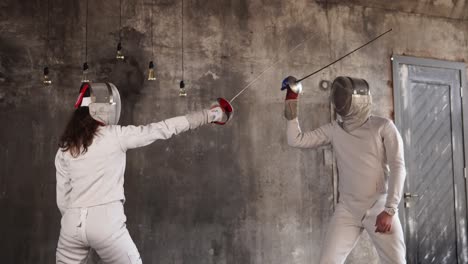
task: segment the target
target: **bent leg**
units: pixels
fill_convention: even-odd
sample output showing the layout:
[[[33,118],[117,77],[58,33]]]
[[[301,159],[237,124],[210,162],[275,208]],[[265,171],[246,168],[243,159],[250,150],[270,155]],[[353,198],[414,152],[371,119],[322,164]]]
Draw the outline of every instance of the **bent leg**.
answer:
[[[68,228],[64,228],[64,224],[62,226],[59,239],[56,251],[56,264],[83,264],[87,263],[88,256],[90,251],[90,248],[80,241],[76,235],[76,228],[71,230],[65,230]]]
[[[140,264],[142,263],[139,252],[130,235],[126,227],[126,218],[122,203],[116,202],[92,208],[88,218],[88,237],[92,248],[96,251],[103,263],[122,264]]]
[[[126,227],[124,227],[118,231],[110,239],[101,242],[99,247],[96,248],[96,250],[101,259],[104,263],[123,264],[141,264],[142,262],[140,255],[137,248],[132,239]]]
[[[393,218],[391,230],[389,233],[375,233],[375,226],[377,215],[381,213],[384,209],[383,204],[377,203],[370,211],[370,213],[363,221],[365,228],[374,244],[375,247],[379,255],[382,264],[406,264],[406,249],[404,240],[404,236],[402,226],[398,214],[394,214]]]
[[[362,232],[363,228],[360,222],[352,216],[350,212],[345,209],[342,205],[338,204],[327,231],[325,242],[322,248],[321,258],[319,264],[342,264],[351,251],[355,246]]]

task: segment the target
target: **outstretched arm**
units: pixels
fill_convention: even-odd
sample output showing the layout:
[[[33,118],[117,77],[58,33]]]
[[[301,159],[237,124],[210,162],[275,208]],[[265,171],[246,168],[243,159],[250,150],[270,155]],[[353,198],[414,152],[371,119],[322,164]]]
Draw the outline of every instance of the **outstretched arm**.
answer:
[[[216,103],[213,104],[210,109],[208,109],[173,118],[167,119],[163,121],[143,126],[116,126],[115,131],[119,140],[122,150],[126,151],[129,149],[145,146],[159,139],[168,139],[175,135],[182,133],[190,129],[194,129],[209,123],[215,123],[221,125],[225,124],[232,118],[233,109],[229,102],[222,98],[218,98]]]
[[[206,124],[221,120],[223,114],[221,109],[218,106],[209,110],[204,110],[188,114],[184,116],[180,116],[164,120],[160,122],[139,126],[115,126],[116,132],[119,139],[123,151],[148,145],[157,140],[168,139],[175,135],[188,131],[190,129],[194,129]]]
[[[148,145],[159,139],[168,139],[173,136],[189,130],[190,127],[188,119],[184,116],[180,116],[160,121],[162,122],[152,123],[147,125],[135,126],[116,126],[115,129],[118,138],[123,151],[130,149],[141,147]]]

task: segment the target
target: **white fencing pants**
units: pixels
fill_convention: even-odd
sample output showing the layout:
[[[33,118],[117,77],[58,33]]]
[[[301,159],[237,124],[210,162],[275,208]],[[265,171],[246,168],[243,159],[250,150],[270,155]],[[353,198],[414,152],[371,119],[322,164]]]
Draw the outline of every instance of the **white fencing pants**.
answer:
[[[403,232],[401,224],[397,213],[393,217],[393,221],[390,233],[375,233],[375,226],[377,215],[383,211],[384,207],[384,200],[379,200],[373,207],[368,210],[366,214],[362,219],[358,219],[346,208],[342,204],[338,204],[328,228],[326,238],[322,250],[320,264],[340,264],[344,263],[347,257],[356,244],[364,228],[369,235],[377,251],[382,264],[402,264],[406,263],[405,257],[406,251]]]
[[[67,209],[62,217],[60,234],[56,254],[56,263],[65,264],[86,264],[94,261],[92,255],[96,253],[102,261],[98,263],[127,264],[141,264],[142,262],[138,251],[126,227],[126,216],[125,216],[122,202],[114,202],[112,203],[86,208],[77,208]]]

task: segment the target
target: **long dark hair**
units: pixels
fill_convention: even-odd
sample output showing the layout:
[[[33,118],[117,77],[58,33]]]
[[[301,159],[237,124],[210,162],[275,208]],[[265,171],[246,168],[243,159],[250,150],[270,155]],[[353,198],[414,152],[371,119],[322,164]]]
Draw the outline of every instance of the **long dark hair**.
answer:
[[[64,152],[69,151],[73,157],[77,157],[81,154],[87,153],[88,148],[92,143],[95,135],[100,124],[99,122],[95,120],[90,116],[88,107],[78,107],[74,112],[71,117],[61,137],[59,142],[59,146]]]

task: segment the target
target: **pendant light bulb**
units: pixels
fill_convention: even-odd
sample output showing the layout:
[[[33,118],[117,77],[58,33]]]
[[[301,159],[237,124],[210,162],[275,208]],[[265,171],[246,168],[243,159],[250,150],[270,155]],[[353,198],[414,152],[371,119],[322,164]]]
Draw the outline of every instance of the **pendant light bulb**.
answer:
[[[156,80],[156,78],[154,70],[154,65],[153,61],[150,61],[149,63],[148,76],[148,80],[152,81]]]
[[[186,97],[187,95],[187,93],[185,88],[185,84],[183,80],[181,82],[180,80],[180,85],[179,96],[182,97]]]
[[[46,86],[50,86],[52,84],[52,80],[49,77],[49,68],[46,66],[43,70],[43,84]]]
[[[117,47],[117,51],[116,58],[121,60],[125,60],[123,59],[125,58],[122,51],[122,47],[121,42],[119,42]]]
[[[88,73],[89,67],[86,61],[83,65],[82,79],[81,81],[82,83],[86,83],[90,82],[88,77]]]

